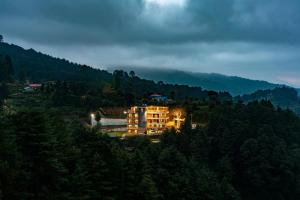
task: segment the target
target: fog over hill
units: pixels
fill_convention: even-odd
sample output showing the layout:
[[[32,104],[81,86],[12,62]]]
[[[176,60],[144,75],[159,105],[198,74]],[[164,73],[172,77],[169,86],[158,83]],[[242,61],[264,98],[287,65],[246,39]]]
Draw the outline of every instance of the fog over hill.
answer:
[[[32,80],[86,80],[103,83],[112,80],[111,74],[104,70],[99,70],[83,65],[76,64],[64,59],[53,58],[53,57],[37,52],[34,49],[26,50],[16,45],[4,43],[0,43],[0,54],[5,55],[10,55],[12,58],[16,75],[20,74],[20,72],[25,71],[26,76]],[[186,85],[200,87],[207,90],[222,91],[228,91],[234,96],[253,93],[258,90],[262,90],[273,89],[282,85],[270,83],[265,81],[254,80],[233,76],[229,76],[213,73],[195,73],[169,69],[148,68],[142,67],[124,67],[120,66],[118,67],[112,67],[108,68],[108,71],[112,71],[116,69],[122,69],[125,71],[135,71],[136,75],[147,80],[160,81],[171,84]]]
[[[134,70],[137,76],[147,79],[157,81],[162,81],[166,83],[175,84],[182,84],[192,86],[199,86],[205,89],[219,91],[226,91],[230,92],[233,96],[245,94],[252,93],[258,90],[272,89],[276,87],[282,86],[282,85],[270,83],[266,81],[248,79],[235,76],[228,76],[220,74],[214,73],[199,73],[187,72],[178,70],[166,69],[151,68],[139,67],[121,67],[124,71],[129,71]],[[117,68],[111,67],[107,70],[112,71],[116,69],[120,69],[120,67]]]

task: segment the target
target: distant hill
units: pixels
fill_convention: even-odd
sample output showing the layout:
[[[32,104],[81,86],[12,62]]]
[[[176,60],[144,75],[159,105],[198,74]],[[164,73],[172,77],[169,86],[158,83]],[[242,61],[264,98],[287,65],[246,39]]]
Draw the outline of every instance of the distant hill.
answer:
[[[178,97],[190,96],[191,97],[204,97],[208,94],[202,90],[226,91],[230,92],[233,96],[244,94],[252,93],[259,90],[273,89],[280,86],[275,84],[269,83],[265,81],[257,81],[238,77],[226,76],[218,74],[194,73],[186,72],[175,70],[166,70],[147,68],[130,68],[126,67],[122,70],[127,71],[134,70],[137,76],[134,83],[136,92],[140,94],[155,92],[159,92],[165,95],[168,95],[175,92]],[[103,70],[95,69],[85,65],[76,64],[64,59],[56,58],[50,56],[36,51],[32,49],[27,50],[14,44],[0,43],[0,55],[9,55],[11,58],[13,63],[15,78],[20,79],[22,75],[28,80],[41,82],[44,81],[60,80],[65,81],[83,81],[95,85],[99,85],[112,84],[113,78],[113,74]],[[163,81],[164,84],[161,83],[157,84],[153,81]],[[128,74],[123,77],[128,80]]]
[[[113,87],[114,83],[117,79],[120,86],[119,96],[126,95],[129,91],[140,97],[154,93],[159,93],[166,96],[170,96],[171,94],[177,98],[191,97],[204,98],[208,97],[208,92],[201,89],[201,87],[190,87],[186,85],[158,84],[151,80],[147,80],[137,77],[138,76],[131,77],[125,72],[118,70],[118,72],[114,74],[104,70],[96,69],[89,67],[90,66],[76,64],[64,59],[56,58],[36,51],[32,49],[27,50],[14,44],[8,44],[0,41],[0,60],[4,56],[9,56],[12,62],[14,74],[14,79],[19,80],[28,80],[32,82],[61,81],[74,82],[83,82],[91,87],[88,88],[97,90],[100,89],[99,92],[103,91],[107,88]],[[0,67],[2,67],[0,63]]]
[[[282,88],[277,88],[270,90],[259,90],[251,94],[244,95],[235,97],[235,101],[239,101],[240,100],[246,103],[254,101],[267,100],[271,101],[274,105],[283,108],[288,108],[292,110],[299,115],[300,115],[300,99],[299,99],[297,90],[293,88],[285,87],[280,87]]]
[[[247,94],[260,90],[272,89],[281,85],[269,83],[265,81],[253,80],[248,79],[234,76],[228,76],[219,74],[211,73],[194,73],[181,71],[177,70],[167,69],[147,68],[137,67],[126,67],[122,70],[128,71],[133,70],[139,76],[143,78],[152,80],[157,81],[162,81],[166,83],[175,84],[183,84],[185,85],[202,87],[204,89],[218,91],[228,91],[234,96],[238,95]],[[112,71],[114,68],[111,68]]]

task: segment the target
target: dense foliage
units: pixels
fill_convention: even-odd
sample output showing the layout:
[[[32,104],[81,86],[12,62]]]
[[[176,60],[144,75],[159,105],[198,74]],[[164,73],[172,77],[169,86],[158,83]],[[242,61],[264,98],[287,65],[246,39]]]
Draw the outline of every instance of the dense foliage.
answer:
[[[96,69],[83,65],[72,63],[64,59],[54,58],[50,56],[37,52],[33,49],[25,50],[22,48],[12,44],[0,43],[0,62],[4,56],[5,57],[3,64],[0,63],[0,70],[14,70],[14,79],[21,81],[40,82],[44,83],[50,81],[58,81],[56,80],[67,82],[74,84],[83,84],[91,90],[96,90],[100,89],[110,93],[118,93],[116,94],[125,96],[139,94],[141,97],[150,93],[157,92],[167,96],[173,92],[178,97],[191,97],[204,98],[207,96],[207,92],[202,90],[200,87],[189,87],[185,85],[177,85],[165,84],[139,78],[133,74],[127,75],[129,74],[118,69],[112,74],[105,71]],[[129,90],[133,90],[135,91],[127,92]],[[0,75],[0,83],[2,79]],[[114,92],[110,90],[114,88]]]
[[[291,200],[300,199],[300,120],[292,111],[276,108],[267,100],[249,102],[256,98],[282,102],[289,98],[289,103],[298,102],[295,91],[288,88],[277,89],[268,91],[259,91],[254,95],[239,97],[237,104],[232,102],[232,97],[226,92],[205,91],[198,87],[191,87],[144,80],[137,77],[133,71],[128,74],[120,70],[110,73],[70,63],[64,60],[52,58],[31,50],[26,51],[16,46],[0,43],[0,128],[0,199],[16,200],[23,199],[71,199],[96,199],[179,200],[183,199],[226,200]],[[154,92],[159,92],[174,100],[173,104],[186,108],[187,120],[180,133],[173,130],[166,131],[160,138],[160,143],[154,143],[147,137],[135,137],[123,139],[111,138],[86,125],[81,115],[86,116],[90,110],[104,107],[129,106],[135,104],[149,103],[148,95]],[[40,90],[27,93],[24,89],[25,81],[36,81],[43,83]],[[195,129],[191,129],[191,117],[199,126]],[[243,104],[241,100],[251,103]]]
[[[14,72],[12,61],[10,56],[6,55],[7,56],[2,56],[0,53],[0,82],[5,81],[9,81],[13,80],[13,76]]]
[[[239,104],[233,105],[222,104],[211,108],[211,116],[207,127],[191,130],[187,123],[183,128],[180,135],[171,130],[164,134],[159,144],[151,143],[149,139],[141,137],[128,139],[124,141],[113,139],[82,127],[79,123],[66,123],[54,112],[43,110],[29,109],[19,111],[13,114],[1,114],[0,125],[0,196],[4,199],[170,199],[245,199],[268,200],[300,199],[300,120],[290,111],[277,110],[268,102],[255,102],[248,105]]]
[[[257,90],[262,89],[260,90],[272,89],[281,85],[274,84],[264,81],[252,80],[244,78],[233,76],[228,76],[219,74],[211,73],[200,73],[186,72],[177,70],[167,69],[154,68],[136,67],[124,67],[123,69],[128,71],[133,70],[135,71],[137,75],[143,78],[156,81],[163,81],[170,84],[180,84],[193,86],[200,87],[207,90],[222,91],[226,91],[230,92],[233,96],[246,94],[255,92]]]
[[[280,87],[270,90],[259,90],[251,94],[239,96],[235,97],[235,100],[238,101],[249,102],[257,100],[267,100],[272,102],[273,104],[282,108],[288,108],[300,115],[300,101],[299,99],[297,90],[293,88],[285,87]]]

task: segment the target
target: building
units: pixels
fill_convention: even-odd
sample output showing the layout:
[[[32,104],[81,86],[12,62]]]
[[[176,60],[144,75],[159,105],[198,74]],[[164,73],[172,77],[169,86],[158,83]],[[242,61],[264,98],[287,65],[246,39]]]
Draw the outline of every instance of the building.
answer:
[[[42,86],[42,84],[29,84],[29,87],[33,89],[33,90],[37,90],[41,88]]]
[[[43,84],[29,84],[28,86],[24,88],[24,91],[27,92],[31,92],[41,89],[42,85]]]
[[[169,99],[168,98],[159,94],[154,94],[150,95],[150,100],[158,102],[165,102]]]
[[[169,107],[163,106],[143,106],[141,107],[135,106],[130,108],[127,115],[128,127],[128,134],[146,134],[150,135],[155,134],[161,134],[165,129],[172,128],[179,129],[184,122],[185,119],[182,110],[178,109],[171,110],[170,112]]]
[[[114,118],[104,117],[106,116],[102,115],[100,121],[97,121],[94,113],[93,112],[90,116],[90,123],[91,127],[96,127],[100,129],[102,133],[106,133],[110,135],[110,136],[112,135],[111,133],[117,134],[117,135],[121,134],[125,134],[127,131],[127,119],[125,118]]]
[[[127,123],[128,133],[131,134],[145,133],[146,131],[146,107],[142,106],[143,107],[134,106],[136,107],[131,107],[129,111],[128,109],[127,116]]]
[[[150,134],[161,133],[167,128],[167,124],[169,121],[169,109],[168,107],[160,106],[147,106],[146,109],[146,122],[147,134]]]

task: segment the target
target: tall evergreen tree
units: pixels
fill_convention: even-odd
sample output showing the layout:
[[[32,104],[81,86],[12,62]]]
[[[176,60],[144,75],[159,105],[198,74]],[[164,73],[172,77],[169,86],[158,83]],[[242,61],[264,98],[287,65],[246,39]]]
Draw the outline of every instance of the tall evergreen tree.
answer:
[[[12,61],[10,56],[7,55],[3,57],[1,55],[0,58],[0,81],[12,81],[13,79],[14,71]]]
[[[39,111],[29,111],[20,112],[14,116],[14,123],[17,125],[15,130],[17,134],[16,139],[18,147],[18,150],[22,152],[22,168],[28,172],[26,176],[20,181],[23,185],[21,194],[33,199],[50,199],[57,198],[56,192],[59,191],[59,183],[63,177],[63,173],[65,169],[61,162],[59,162],[55,148],[55,137],[47,131],[45,115]],[[61,196],[61,193],[57,194]]]

